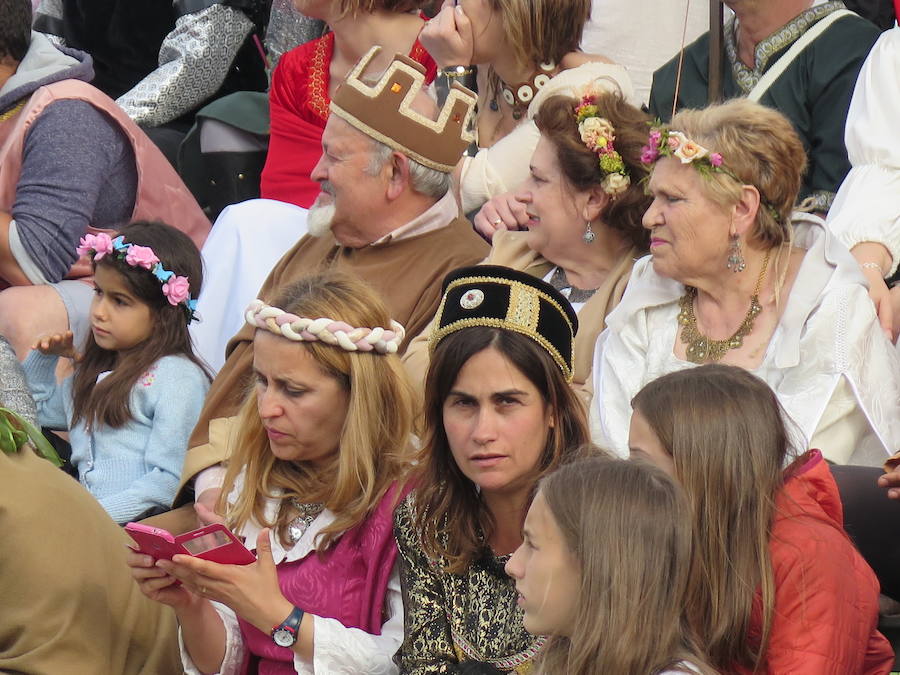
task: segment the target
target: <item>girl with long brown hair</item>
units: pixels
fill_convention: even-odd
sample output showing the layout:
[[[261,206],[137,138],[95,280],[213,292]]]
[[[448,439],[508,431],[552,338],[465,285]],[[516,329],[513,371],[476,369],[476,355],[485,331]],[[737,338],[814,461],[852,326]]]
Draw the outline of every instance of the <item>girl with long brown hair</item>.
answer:
[[[91,331],[77,359],[72,331],[39,339],[23,365],[36,402],[41,426],[69,431],[72,448],[71,460],[80,480],[118,523],[125,523],[151,510],[166,510],[174,498],[190,433],[198,417],[211,379],[204,365],[194,354],[188,330],[202,282],[201,255],[192,241],[182,232],[160,222],[135,222],[123,228],[118,236],[86,234],[77,252],[93,259],[95,293],[90,310]],[[74,359],[74,375],[58,385],[54,372],[59,357]]]
[[[246,310],[247,323],[256,328],[253,343],[254,384],[229,432],[230,455],[220,507],[227,524],[257,553],[258,561],[247,566],[218,564],[187,556],[175,556],[171,562],[136,553],[128,554],[132,573],[147,596],[173,607],[181,627],[186,672],[240,673],[245,660],[259,663],[258,673],[384,673],[393,670],[391,658],[402,640],[402,604],[396,565],[397,551],[392,534],[392,514],[400,497],[396,483],[407,472],[413,415],[411,393],[395,351],[405,335],[402,326],[392,321],[382,301],[362,281],[338,272],[318,273],[287,286],[271,306],[258,299]]]
[[[477,664],[488,672],[526,672],[545,640],[525,632],[513,584],[503,569],[504,563],[521,542],[521,527],[535,486],[540,477],[574,457],[589,439],[583,407],[568,383],[573,374],[572,343],[578,320],[565,299],[550,285],[527,274],[496,266],[478,266],[456,270],[444,280],[444,296],[432,334],[432,355],[426,382],[425,433],[412,495],[396,510],[395,533],[400,551],[405,613],[405,640],[397,656],[401,672],[416,675],[451,672]]]
[[[536,672],[542,675],[663,675],[712,673],[692,638],[684,613],[684,594],[691,554],[691,526],[687,503],[680,488],[663,471],[647,463],[596,457],[570,463],[544,478],[529,509],[523,529],[524,540],[505,567],[515,580],[526,628],[530,633],[552,635],[539,659]]]
[[[712,364],[670,373],[647,384],[634,398],[629,442],[631,454],[648,458],[681,482],[690,503],[695,545],[685,601],[689,618],[716,669],[737,673],[832,673],[846,675],[889,672],[894,659],[890,646],[878,632],[878,581],[845,533],[839,493],[827,464],[816,449],[794,458],[782,407],[767,383],[739,367]]]

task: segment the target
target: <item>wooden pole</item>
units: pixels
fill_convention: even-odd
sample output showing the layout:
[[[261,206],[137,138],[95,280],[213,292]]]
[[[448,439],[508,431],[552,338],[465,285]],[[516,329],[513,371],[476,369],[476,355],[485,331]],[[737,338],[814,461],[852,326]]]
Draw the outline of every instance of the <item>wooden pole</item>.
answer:
[[[722,0],[710,0],[709,58],[708,89],[708,103],[712,104],[721,101],[723,97],[723,70],[725,66],[724,39],[724,30],[723,26],[724,14],[724,8]]]

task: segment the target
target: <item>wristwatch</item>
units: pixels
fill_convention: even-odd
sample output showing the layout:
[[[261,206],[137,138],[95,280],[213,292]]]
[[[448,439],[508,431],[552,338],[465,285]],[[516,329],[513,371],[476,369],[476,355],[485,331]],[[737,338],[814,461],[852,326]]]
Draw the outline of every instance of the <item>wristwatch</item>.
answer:
[[[305,611],[295,606],[289,616],[282,622],[273,628],[271,635],[274,642],[277,646],[290,648],[295,644],[300,625]]]

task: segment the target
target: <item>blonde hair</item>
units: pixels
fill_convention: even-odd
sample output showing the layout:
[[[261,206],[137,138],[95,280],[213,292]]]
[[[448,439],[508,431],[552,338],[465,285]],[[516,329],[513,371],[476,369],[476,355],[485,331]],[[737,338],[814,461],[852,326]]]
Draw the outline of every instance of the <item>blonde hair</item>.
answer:
[[[675,471],[691,506],[694,535],[694,549],[686,600],[687,613],[715,668],[731,671],[736,664],[757,670],[763,668],[773,619],[775,582],[768,548],[775,509],[775,497],[784,483],[783,467],[790,458],[790,444],[781,406],[768,384],[739,367],[710,364],[664,375],[645,386],[632,400],[633,409],[642,415],[673,460]],[[762,596],[760,640],[751,640],[751,620],[757,589]]]
[[[790,242],[792,233],[791,216],[800,188],[807,161],[803,144],[788,119],[778,111],[744,99],[735,99],[699,110],[683,110],[675,115],[668,126],[672,130],[681,132],[710,151],[721,154],[725,166],[745,184],[754,186],[760,192],[761,202],[750,239],[763,249],[775,248]],[[703,189],[710,199],[724,207],[734,205],[740,197],[741,184],[725,173],[711,172],[702,180]]]
[[[687,502],[678,485],[661,470],[648,464],[599,456],[571,463],[543,479],[538,487],[570,551],[579,564],[581,585],[571,637],[553,636],[538,661],[537,675],[563,673],[570,675],[645,675],[679,667],[680,662],[689,662],[705,674],[711,672],[691,637],[683,605],[691,551],[691,526]]]
[[[270,450],[267,436],[258,412],[256,388],[250,390],[238,414],[237,431],[230,440],[232,450],[220,503],[225,510],[229,526],[236,529],[252,519],[265,526],[273,527],[285,543],[288,528],[295,515],[291,507],[280,508],[274,522],[266,521],[265,510],[266,500],[279,499],[287,506],[293,497],[304,503],[322,502],[335,516],[335,521],[322,531],[320,550],[324,550],[343,532],[361,523],[376,506],[392,483],[403,477],[409,465],[411,449],[409,443],[413,420],[413,396],[404,371],[396,354],[383,355],[372,352],[350,352],[321,342],[295,343],[297,350],[307,350],[324,372],[338,380],[349,394],[349,403],[339,442],[339,452],[325,468],[315,468],[303,462],[277,459]],[[357,326],[388,326],[390,317],[381,299],[361,281],[340,272],[325,272],[305,278],[285,288],[273,304],[291,313],[309,317],[329,316]],[[243,487],[232,505],[226,501],[241,471],[244,475]]]
[[[566,54],[579,49],[585,24],[590,18],[591,0],[530,0],[526,2],[519,0],[491,0],[491,7],[500,13],[503,31],[508,38],[512,49],[518,61],[523,64],[534,65],[551,60],[558,64]]]
[[[416,10],[421,11],[430,5],[430,0],[340,0],[340,13],[338,18],[343,18],[347,16],[357,16],[360,12],[371,13],[381,10],[390,12],[401,13],[408,13]]]

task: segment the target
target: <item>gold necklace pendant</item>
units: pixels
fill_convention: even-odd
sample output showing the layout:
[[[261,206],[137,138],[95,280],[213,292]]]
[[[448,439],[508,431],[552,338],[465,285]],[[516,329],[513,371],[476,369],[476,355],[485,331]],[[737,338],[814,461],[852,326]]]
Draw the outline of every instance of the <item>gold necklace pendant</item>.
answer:
[[[770,252],[767,250],[760,274],[757,280],[754,292],[750,299],[750,306],[740,326],[730,337],[722,340],[714,340],[700,332],[694,311],[694,301],[697,295],[697,288],[688,286],[685,293],[679,300],[679,312],[676,320],[682,327],[680,340],[686,346],[686,357],[688,361],[698,364],[719,362],[728,351],[740,348],[743,344],[743,339],[752,331],[756,317],[761,313],[762,307],[759,301],[759,294],[767,269]]]
[[[752,331],[755,319],[763,309],[756,295],[751,296],[749,309],[737,331],[728,338],[721,340],[713,340],[699,331],[693,308],[694,299],[696,295],[696,288],[688,287],[687,291],[679,300],[680,311],[678,315],[678,322],[682,326],[681,341],[687,345],[686,352],[686,357],[690,362],[698,364],[720,361],[728,351],[742,347],[743,338]]]

